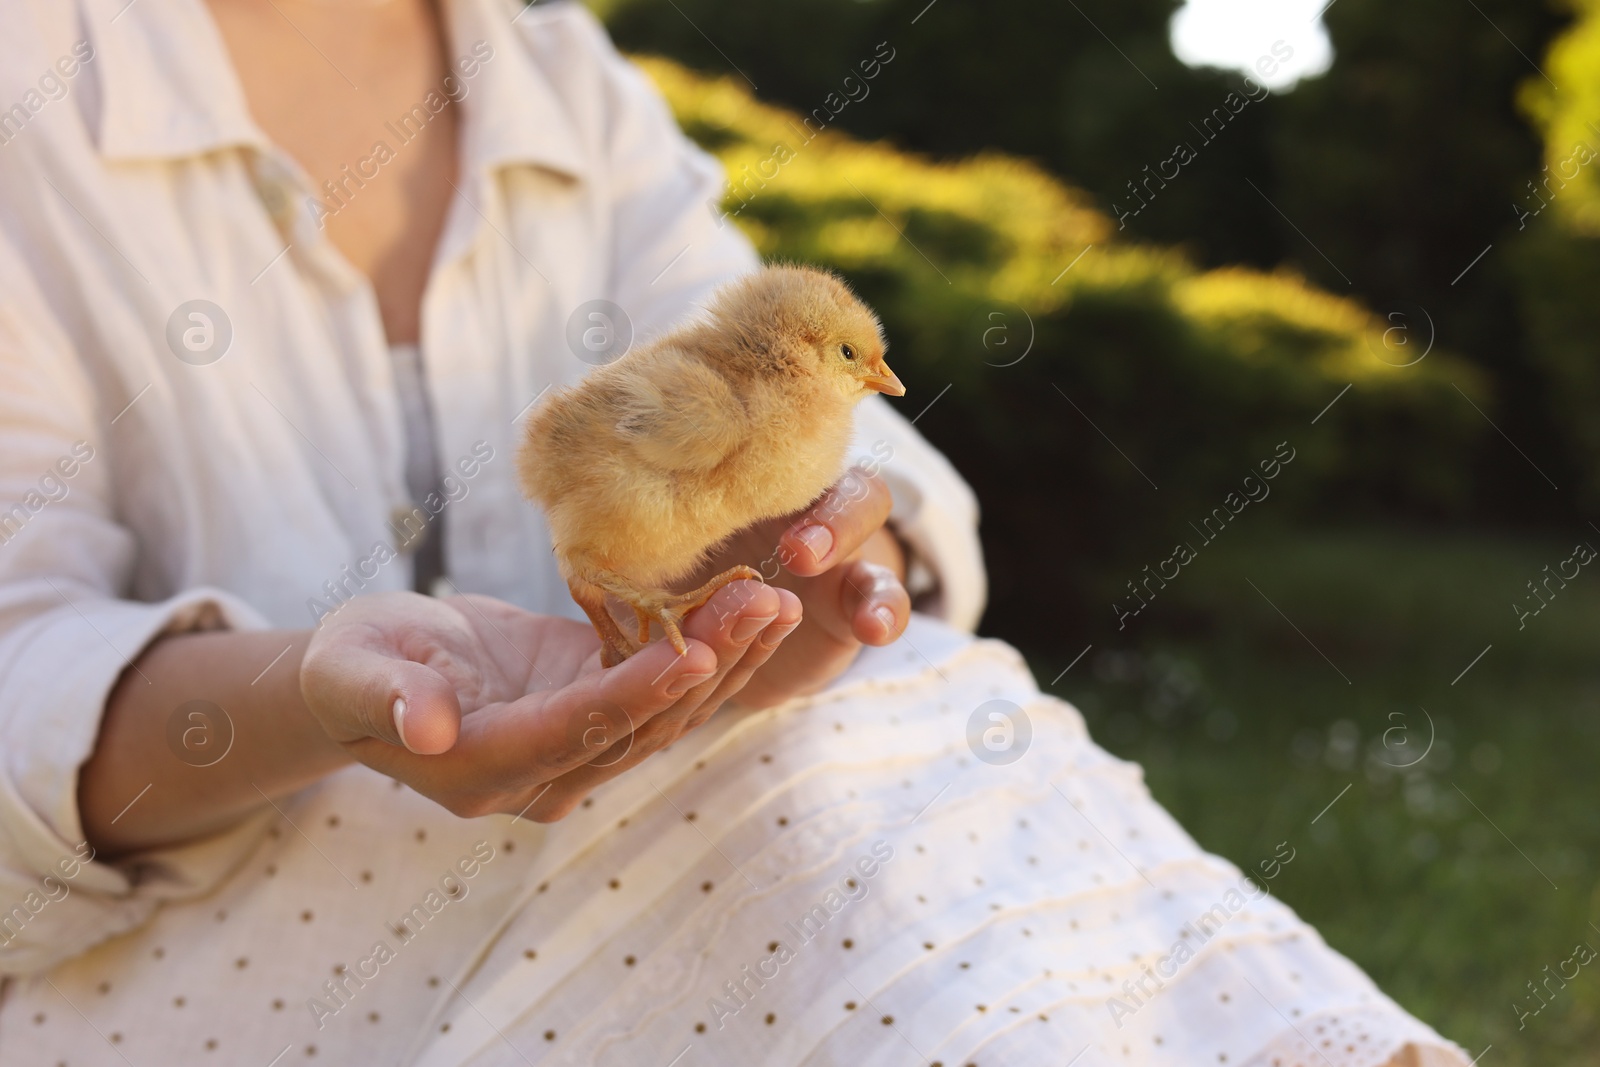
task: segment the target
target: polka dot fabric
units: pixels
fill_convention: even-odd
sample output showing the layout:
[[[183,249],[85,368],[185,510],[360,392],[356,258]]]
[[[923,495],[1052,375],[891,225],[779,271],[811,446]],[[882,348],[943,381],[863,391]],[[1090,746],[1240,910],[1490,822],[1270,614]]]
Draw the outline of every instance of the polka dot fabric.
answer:
[[[348,772],[285,809],[286,823],[218,895],[165,909],[146,927],[9,993],[0,1014],[0,1061],[87,1065],[258,1062],[396,1063],[430,1067],[702,1065],[977,1067],[1231,1064],[1243,1067],[1467,1067],[1462,1052],[1399,1009],[1276,898],[1249,890],[1236,868],[1203,852],[1148,795],[1138,768],[1100,751],[1071,707],[1040,695],[1015,652],[918,619],[899,645],[871,651],[828,693],[757,714],[726,711],[547,830],[498,818],[461,822],[367,772]],[[979,761],[967,740],[972,710],[996,698],[1024,708],[1033,736],[1022,758],[1003,766]],[[413,940],[402,942],[391,927],[480,839],[496,852]],[[335,998],[340,965],[371,977]],[[373,941],[387,938],[394,959],[372,963]]]
[[[516,896],[543,839],[543,828],[507,819],[460,821],[416,794],[364,768],[352,768],[279,808],[254,852],[215,893],[158,909],[146,924],[36,978],[9,980],[0,1003],[0,1064],[82,1067],[185,1067],[192,1064],[266,1064],[282,1052],[274,1067],[322,1061],[335,1064],[396,1064],[416,1035],[418,1018],[461,965],[465,949],[490,930]],[[379,940],[388,946],[393,959],[380,964],[372,954]],[[469,879],[456,864],[466,859],[478,865]]]
[[[1396,1067],[1459,1067],[1460,1061],[1451,1051],[1425,1042],[1416,1042],[1415,1022],[1399,1019],[1380,1005],[1369,1005],[1349,1010],[1321,1013],[1311,1018],[1299,1021],[1292,1031],[1282,1035],[1250,1060],[1244,1067],[1359,1067],[1378,1062],[1372,1058],[1385,1050],[1405,1044],[1404,1051],[1387,1062]]]
[[[1299,1038],[1334,1017],[1361,1023],[1336,1067],[1382,1067],[1396,1057],[1431,1049],[1437,1065],[1465,1066],[1460,1051],[1403,1012],[1273,897],[1245,901],[1238,869],[1204,853],[1148,795],[1138,768],[1100,751],[1071,707],[1040,695],[1015,652],[995,642],[974,642],[920,620],[907,643],[869,654],[830,694],[756,715],[722,717],[714,733],[686,740],[570,823],[554,827],[535,889],[462,977],[461,996],[443,1008],[452,1030],[429,1035],[419,1062],[427,1067],[498,1067],[537,1057],[540,1064],[615,1065],[658,1062],[788,1065],[1021,1064],[1142,1064],[1251,1063],[1268,1048],[1287,1065]],[[1004,767],[978,761],[966,739],[972,709],[997,698],[1024,707],[1034,734],[1024,757]],[[1193,953],[1160,985],[1150,977],[1186,938]],[[522,943],[539,943],[536,960],[517,954]]]

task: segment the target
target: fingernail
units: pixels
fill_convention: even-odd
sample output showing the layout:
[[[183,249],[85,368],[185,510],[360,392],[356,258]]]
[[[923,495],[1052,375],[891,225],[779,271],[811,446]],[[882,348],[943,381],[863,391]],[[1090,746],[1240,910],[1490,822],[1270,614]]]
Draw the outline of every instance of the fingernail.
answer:
[[[791,633],[799,627],[799,622],[789,624],[770,627],[763,636],[761,644],[764,649],[774,649]]]
[[[392,717],[395,729],[402,743],[409,751],[416,752],[407,739],[404,726],[404,721],[407,710],[406,700],[397,697],[394,702],[392,710]]]
[[[692,688],[705,682],[714,676],[714,672],[682,674],[668,687],[667,692],[669,696],[677,697],[682,695]]]
[[[831,532],[827,527],[819,525],[807,525],[796,532],[796,537],[812,554],[816,562],[821,562],[833,548],[834,538]]]
[[[734,627],[731,633],[731,639],[737,643],[743,643],[751,640],[777,619],[777,613],[773,614],[759,617],[752,617],[741,619]]]
[[[887,634],[894,634],[897,625],[895,615],[892,609],[886,605],[879,604],[871,609],[871,614],[883,624]]]

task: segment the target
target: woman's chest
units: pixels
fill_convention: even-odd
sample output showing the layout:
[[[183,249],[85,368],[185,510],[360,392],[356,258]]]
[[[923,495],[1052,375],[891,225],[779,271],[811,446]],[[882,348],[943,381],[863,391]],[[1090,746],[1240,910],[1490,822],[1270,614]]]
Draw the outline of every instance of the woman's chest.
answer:
[[[421,305],[433,252],[445,223],[457,175],[458,86],[444,60],[445,45],[434,7],[423,0],[403,0],[381,7],[290,3],[294,19],[267,6],[212,0],[213,13],[230,53],[251,115],[271,140],[303,169],[320,204],[319,226],[351,266],[371,281],[388,341],[404,344],[418,340]],[[310,49],[325,53],[320,61]]]

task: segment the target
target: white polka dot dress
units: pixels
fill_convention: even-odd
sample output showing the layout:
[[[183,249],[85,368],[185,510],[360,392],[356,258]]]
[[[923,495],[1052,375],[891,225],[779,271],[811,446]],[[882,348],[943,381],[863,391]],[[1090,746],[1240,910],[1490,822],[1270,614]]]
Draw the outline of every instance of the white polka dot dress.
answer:
[[[902,643],[868,653],[830,692],[761,713],[729,711],[604,789],[562,822],[546,829],[498,817],[463,822],[362,768],[346,772],[284,808],[257,851],[217,893],[165,907],[148,924],[36,979],[13,983],[0,1010],[0,1063],[95,1065],[366,1063],[433,1067],[749,1065],[824,1067],[1233,1064],[1242,1067],[1467,1067],[1462,1051],[1404,1012],[1257,883],[1199,848],[1147,794],[1139,770],[1094,746],[1073,708],[1039,693],[1015,652],[918,618]],[[1009,701],[1009,722],[972,716],[989,701]]]

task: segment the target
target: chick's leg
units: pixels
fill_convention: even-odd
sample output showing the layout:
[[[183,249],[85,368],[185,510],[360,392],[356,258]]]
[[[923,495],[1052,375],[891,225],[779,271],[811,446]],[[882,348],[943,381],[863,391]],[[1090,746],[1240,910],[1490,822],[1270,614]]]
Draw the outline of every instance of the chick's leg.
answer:
[[[574,600],[584,611],[590,620],[602,642],[601,659],[603,667],[616,666],[632,655],[637,649],[622,631],[605,606],[605,590],[580,579],[570,579],[569,590]]]
[[[674,648],[681,654],[688,652],[680,629],[685,616],[708,601],[721,588],[736,580],[761,580],[760,574],[751,567],[740,565],[723,572],[695,590],[681,594],[642,588],[620,575],[609,572],[599,572],[591,578],[595,584],[632,607],[639,623],[641,644],[649,639],[649,624],[652,620],[660,625]]]

